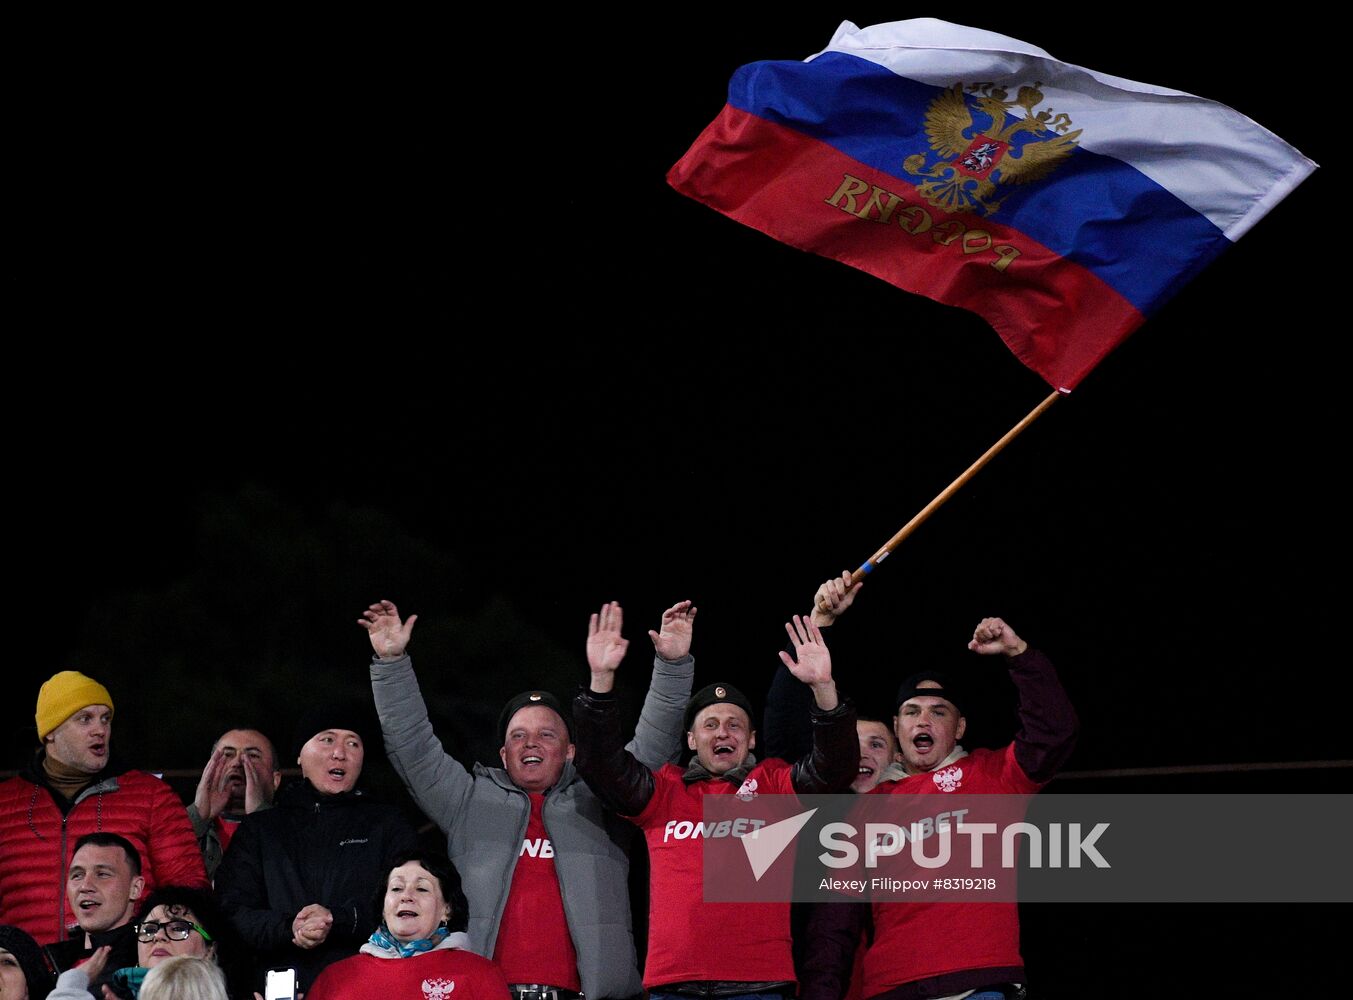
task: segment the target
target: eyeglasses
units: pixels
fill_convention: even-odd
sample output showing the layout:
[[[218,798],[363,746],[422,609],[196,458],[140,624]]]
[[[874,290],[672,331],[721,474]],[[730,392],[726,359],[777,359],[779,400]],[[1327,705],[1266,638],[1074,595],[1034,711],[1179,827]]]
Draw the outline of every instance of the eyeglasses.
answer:
[[[168,939],[180,941],[187,939],[191,932],[195,931],[200,934],[205,941],[212,942],[213,938],[205,929],[195,923],[180,918],[166,922],[154,921],[145,921],[135,926],[136,937],[140,942],[151,943],[163,928]]]

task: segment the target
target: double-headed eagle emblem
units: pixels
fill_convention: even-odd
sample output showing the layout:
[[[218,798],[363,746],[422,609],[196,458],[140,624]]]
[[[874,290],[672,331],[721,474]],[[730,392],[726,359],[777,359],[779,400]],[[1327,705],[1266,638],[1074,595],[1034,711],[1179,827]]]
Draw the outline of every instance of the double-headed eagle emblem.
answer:
[[[977,83],[968,88],[971,104],[961,82],[940,93],[927,107],[925,129],[932,149],[943,159],[927,167],[927,155],[917,153],[906,158],[902,166],[911,175],[928,178],[916,187],[929,204],[950,214],[981,211],[989,217],[1001,207],[1003,198],[992,199],[1000,185],[1021,185],[1046,177],[1069,157],[1082,130],[1067,133],[1072,124],[1069,117],[1050,108],[1035,113],[1033,109],[1045,98],[1038,85],[1020,87],[1014,100],[1007,100],[1007,90],[993,83]],[[979,131],[980,123],[989,118],[989,126]],[[1023,108],[1023,117],[1011,113]]]

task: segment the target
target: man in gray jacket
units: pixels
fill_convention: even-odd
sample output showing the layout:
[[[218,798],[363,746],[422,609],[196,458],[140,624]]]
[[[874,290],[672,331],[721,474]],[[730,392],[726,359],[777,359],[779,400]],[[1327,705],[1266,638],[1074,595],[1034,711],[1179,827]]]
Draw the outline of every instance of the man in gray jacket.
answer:
[[[475,765],[472,773],[444,752],[432,728],[406,649],[417,615],[402,622],[394,604],[384,601],[371,605],[359,623],[368,633],[375,653],[371,666],[373,692],[389,758],[419,806],[447,835],[449,855],[461,873],[469,906],[471,949],[500,963],[510,984],[528,987],[517,996],[561,1000],[581,992],[590,1000],[627,997],[640,993],[628,894],[628,851],[634,828],[606,811],[573,769],[574,746],[557,700],[545,691],[528,691],[509,702],[500,721],[502,769]],[[664,612],[659,632],[649,631],[655,650],[653,677],[629,751],[652,770],[678,757],[683,727],[683,712],[691,691],[694,661],[689,652],[696,609],[686,600]],[[621,644],[622,609],[613,602],[591,617],[588,648]]]

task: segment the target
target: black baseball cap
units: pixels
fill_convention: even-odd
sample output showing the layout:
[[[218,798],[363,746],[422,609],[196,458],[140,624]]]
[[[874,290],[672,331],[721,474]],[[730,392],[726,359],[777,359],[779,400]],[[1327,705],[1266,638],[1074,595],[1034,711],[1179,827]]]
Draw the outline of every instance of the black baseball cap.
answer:
[[[900,687],[895,702],[895,715],[907,700],[920,696],[938,697],[946,700],[955,706],[960,716],[964,714],[963,706],[966,700],[962,688],[946,672],[931,670],[914,673],[905,679]],[[920,687],[921,683],[932,683],[939,686]]]
[[[562,719],[568,733],[568,740],[572,742],[571,722],[563,707],[556,697],[547,691],[531,690],[520,693],[507,702],[500,713],[497,730],[501,739],[505,744],[508,724],[513,716],[523,708],[539,705],[554,710]]]

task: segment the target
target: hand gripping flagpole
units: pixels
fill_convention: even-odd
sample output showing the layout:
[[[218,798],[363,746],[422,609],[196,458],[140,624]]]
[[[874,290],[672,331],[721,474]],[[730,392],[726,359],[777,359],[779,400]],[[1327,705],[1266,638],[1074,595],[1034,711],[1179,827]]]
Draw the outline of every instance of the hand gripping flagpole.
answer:
[[[1008,444],[1049,408],[1063,392],[1059,390],[1053,392],[995,443],[947,487],[920,511],[868,560],[852,573],[852,585],[857,584],[887,558],[896,548],[907,537],[972,478]]]

